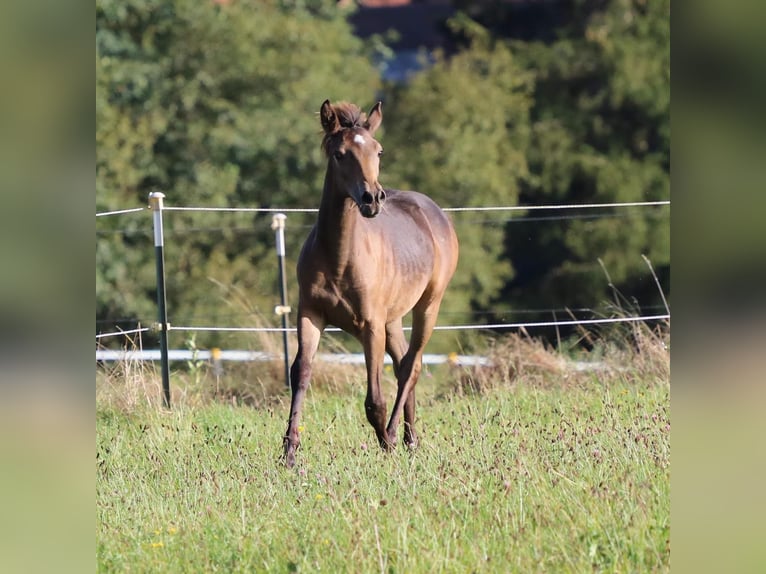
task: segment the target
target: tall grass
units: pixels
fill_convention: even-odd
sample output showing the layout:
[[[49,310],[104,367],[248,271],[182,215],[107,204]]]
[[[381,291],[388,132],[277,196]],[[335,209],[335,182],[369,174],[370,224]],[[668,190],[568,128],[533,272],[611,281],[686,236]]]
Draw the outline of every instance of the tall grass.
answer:
[[[261,365],[224,373],[233,394],[223,396],[209,373],[192,381],[186,373],[174,373],[174,411],[161,411],[153,369],[138,373],[137,366],[116,367],[97,378],[97,561],[99,571],[351,572],[666,571],[669,567],[669,355],[665,333],[641,326],[591,351],[600,359],[596,369],[583,370],[568,358],[529,337],[513,336],[498,340],[492,349],[493,367],[468,370],[455,365],[425,372],[418,386],[420,449],[386,454],[378,449],[364,415],[364,371],[357,367],[317,365],[317,377],[306,402],[297,468],[287,471],[279,460],[289,398],[276,377]],[[393,374],[387,374],[387,391],[393,394]]]

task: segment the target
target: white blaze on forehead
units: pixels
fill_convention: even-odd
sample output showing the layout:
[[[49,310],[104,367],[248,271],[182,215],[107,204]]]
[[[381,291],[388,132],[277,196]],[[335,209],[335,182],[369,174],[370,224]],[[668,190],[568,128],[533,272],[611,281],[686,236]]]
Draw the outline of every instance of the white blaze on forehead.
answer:
[[[354,135],[353,141],[358,144],[363,145],[365,144],[365,140],[363,136],[359,134],[355,134],[357,135]]]

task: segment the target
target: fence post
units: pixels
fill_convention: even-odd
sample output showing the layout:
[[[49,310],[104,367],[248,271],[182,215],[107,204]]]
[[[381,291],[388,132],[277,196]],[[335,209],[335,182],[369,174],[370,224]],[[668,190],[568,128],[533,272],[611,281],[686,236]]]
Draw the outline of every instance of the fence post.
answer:
[[[164,261],[164,240],[162,215],[164,194],[160,192],[153,192],[149,194],[149,206],[153,212],[153,221],[156,264],[157,287],[158,321],[157,327],[160,341],[161,370],[163,394],[163,403],[165,408],[170,408],[170,395],[168,349],[168,343],[167,334],[170,327],[167,318]]]
[[[276,247],[279,266],[279,276],[281,300],[281,305],[275,306],[275,313],[281,316],[282,322],[282,327],[284,359],[284,369],[285,383],[288,388],[290,387],[289,358],[288,335],[288,314],[291,310],[287,303],[287,288],[285,268],[285,251],[284,232],[286,215],[282,213],[277,213],[273,215],[271,228],[276,231]]]

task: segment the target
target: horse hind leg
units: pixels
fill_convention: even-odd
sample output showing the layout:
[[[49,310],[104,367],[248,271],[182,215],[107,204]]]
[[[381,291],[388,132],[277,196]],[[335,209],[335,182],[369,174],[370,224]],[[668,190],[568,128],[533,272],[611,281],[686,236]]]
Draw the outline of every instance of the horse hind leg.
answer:
[[[414,447],[418,444],[414,427],[415,403],[415,386],[422,368],[422,352],[411,352],[413,348],[411,347],[403,358],[399,376],[397,377],[398,383],[397,395],[387,428],[388,435],[393,444],[396,444],[398,437],[398,427],[400,419],[404,414],[404,441],[407,446]]]
[[[413,385],[406,399],[404,407],[404,419],[405,423],[404,428],[404,441],[405,445],[412,449],[416,448],[418,445],[418,440],[414,425],[415,411],[415,386]]]
[[[390,322],[386,326],[386,351],[392,359],[394,373],[397,378],[400,372],[401,362],[408,348],[408,344],[403,330],[401,318]]]
[[[386,350],[391,357],[393,363],[394,373],[398,382],[401,372],[401,365],[408,348],[408,344],[403,331],[401,318],[386,325]],[[405,426],[404,437],[404,441],[407,446],[412,447],[417,447],[417,438],[414,427],[415,411],[415,390],[413,386],[405,402],[404,411]],[[395,436],[389,436],[390,439],[395,441]]]

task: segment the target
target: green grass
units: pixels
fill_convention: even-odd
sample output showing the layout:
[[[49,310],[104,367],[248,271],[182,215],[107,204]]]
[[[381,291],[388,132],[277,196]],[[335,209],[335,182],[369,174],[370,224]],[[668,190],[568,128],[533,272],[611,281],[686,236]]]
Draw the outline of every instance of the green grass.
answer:
[[[529,367],[508,380],[495,370],[481,386],[459,384],[447,373],[421,381],[418,416],[421,447],[413,453],[401,448],[389,455],[379,451],[363,411],[364,385],[361,381],[330,390],[321,387],[309,393],[304,412],[302,438],[296,468],[287,471],[279,462],[288,404],[285,397],[265,401],[257,408],[210,400],[181,400],[173,412],[162,412],[152,401],[134,402],[131,409],[101,395],[97,402],[97,562],[99,571],[158,572],[498,572],[667,571],[669,567],[669,386],[664,365],[657,373],[635,361],[629,371],[581,374],[574,380],[553,372],[541,377]]]

